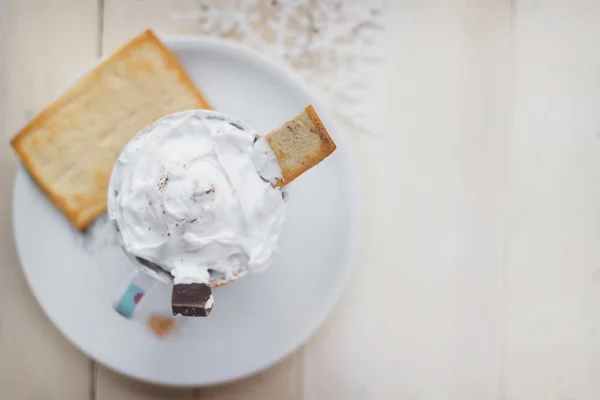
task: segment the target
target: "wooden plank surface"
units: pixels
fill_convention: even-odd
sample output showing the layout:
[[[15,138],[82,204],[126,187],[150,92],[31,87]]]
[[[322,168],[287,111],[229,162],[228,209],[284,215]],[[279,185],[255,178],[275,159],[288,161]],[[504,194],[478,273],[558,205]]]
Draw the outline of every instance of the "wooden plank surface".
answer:
[[[600,274],[600,250],[599,242],[600,222],[600,58],[598,51],[600,40],[600,3],[592,1],[573,2],[520,0],[515,18],[514,45],[515,68],[513,125],[510,137],[510,178],[511,188],[506,237],[506,327],[505,334],[506,362],[506,397],[518,399],[596,399],[600,397]]]
[[[388,100],[379,103],[379,127],[382,137],[379,141],[364,139],[358,154],[366,196],[368,217],[358,272],[342,304],[323,330],[306,348],[306,392],[309,399],[501,399],[502,347],[502,214],[498,213],[506,186],[510,70],[509,65],[510,3],[506,1],[468,1],[460,2],[409,2],[396,2],[389,12],[390,26],[387,48],[395,48],[398,53],[380,73],[372,96],[379,99],[384,91]]]
[[[90,397],[92,362],[68,342],[49,321],[35,301],[26,283],[17,258],[12,236],[11,221],[12,187],[16,165],[16,158],[7,144],[9,140],[31,117],[56,96],[83,70],[93,63],[97,54],[97,6],[92,2],[82,2],[75,0],[60,0],[52,2],[32,1],[3,1],[1,12],[2,86],[1,108],[2,139],[0,177],[2,185],[0,208],[0,304],[0,372],[0,399],[45,399],[78,400]]]

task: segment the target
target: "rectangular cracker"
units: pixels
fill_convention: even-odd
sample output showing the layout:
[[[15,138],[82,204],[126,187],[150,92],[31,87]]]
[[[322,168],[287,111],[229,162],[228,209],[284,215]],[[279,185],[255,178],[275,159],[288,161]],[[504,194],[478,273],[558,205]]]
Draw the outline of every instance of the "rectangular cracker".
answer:
[[[279,181],[275,186],[285,186],[302,174],[318,164],[337,149],[335,144],[312,106],[309,105],[293,118],[285,123],[279,128],[268,134],[265,138],[277,158],[282,171],[283,181]]]
[[[167,114],[188,109],[210,108],[209,104],[193,83],[175,56],[149,29],[132,40],[80,79],[36,116],[11,142],[28,172],[76,228],[83,230],[89,226],[94,219],[106,210],[107,187],[112,168],[122,148],[141,129]]]

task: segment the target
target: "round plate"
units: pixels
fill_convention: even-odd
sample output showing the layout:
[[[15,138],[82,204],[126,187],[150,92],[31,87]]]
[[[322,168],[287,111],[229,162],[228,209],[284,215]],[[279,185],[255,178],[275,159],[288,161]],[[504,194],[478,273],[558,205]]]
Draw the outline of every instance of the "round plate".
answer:
[[[263,58],[251,50],[226,41],[201,38],[173,38],[165,40],[215,109],[238,117],[262,132],[269,132],[310,104],[314,106],[337,145],[335,153],[289,186],[288,218],[280,243],[280,255],[274,264],[263,273],[249,275],[234,283],[215,290],[215,308],[208,318],[184,319],[176,331],[160,340],[146,327],[148,313],[170,314],[170,286],[162,284],[149,293],[132,321],[124,318],[111,308],[126,284],[133,268],[117,245],[105,218],[101,218],[85,233],[77,232],[41,192],[22,167],[18,171],[14,190],[13,223],[18,251],[26,277],[35,296],[52,321],[72,343],[100,363],[125,375],[149,382],[178,386],[212,385],[240,378],[259,371],[277,362],[298,348],[316,331],[340,296],[348,277],[359,235],[360,193],[344,135],[328,111],[289,69]]]

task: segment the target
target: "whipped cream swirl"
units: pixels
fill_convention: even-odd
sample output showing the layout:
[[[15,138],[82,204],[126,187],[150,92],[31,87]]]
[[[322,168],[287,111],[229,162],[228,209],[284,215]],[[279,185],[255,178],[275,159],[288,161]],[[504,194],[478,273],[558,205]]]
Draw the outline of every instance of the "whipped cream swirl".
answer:
[[[114,167],[109,187],[108,206],[109,217],[117,226],[117,237],[125,251],[131,256],[156,264],[173,275],[174,283],[218,283],[236,279],[249,271],[260,272],[269,266],[277,252],[277,243],[285,223],[286,209],[281,192],[260,176],[255,164],[268,169],[272,177],[282,176],[275,158],[265,149],[252,151],[257,134],[251,127],[224,114],[205,110],[191,110],[164,117],[142,131],[127,144]]]

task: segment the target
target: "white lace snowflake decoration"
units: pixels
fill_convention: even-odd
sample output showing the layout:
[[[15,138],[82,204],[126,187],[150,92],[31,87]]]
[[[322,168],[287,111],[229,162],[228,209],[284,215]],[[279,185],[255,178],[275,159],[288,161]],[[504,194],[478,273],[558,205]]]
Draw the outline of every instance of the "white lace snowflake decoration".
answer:
[[[383,0],[234,0],[209,1],[180,0],[179,12],[171,17],[199,25],[200,31],[206,35],[230,38],[244,43],[268,55],[285,61],[291,66],[310,84],[319,88],[341,121],[354,130],[370,133],[363,105],[365,94],[367,78],[382,59],[379,43],[384,32],[380,19],[388,3]]]

